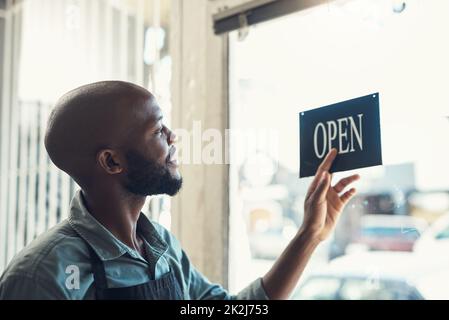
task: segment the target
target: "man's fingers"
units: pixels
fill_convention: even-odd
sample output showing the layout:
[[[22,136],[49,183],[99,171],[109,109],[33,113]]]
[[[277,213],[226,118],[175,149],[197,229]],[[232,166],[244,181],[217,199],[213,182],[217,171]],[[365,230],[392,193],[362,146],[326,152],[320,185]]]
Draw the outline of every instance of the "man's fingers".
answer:
[[[361,177],[357,174],[354,175],[350,176],[349,176],[342,179],[333,187],[336,192],[339,193],[343,191],[346,187],[355,181],[356,181]]]
[[[321,178],[319,183],[316,189],[311,196],[312,197],[312,201],[316,203],[320,203],[326,200],[326,198],[327,192],[330,186],[331,181],[330,178],[330,174],[325,171],[321,174]]]
[[[311,184],[309,188],[308,195],[312,194],[314,192],[318,185],[321,180],[321,176],[324,171],[329,171],[330,168],[337,154],[337,151],[334,147],[327,155],[323,161],[318,168],[314,179]]]
[[[320,165],[317,172],[324,171],[329,171],[335,158],[337,154],[337,149],[333,148],[332,148],[327,155]]]
[[[355,188],[351,188],[351,189],[343,194],[340,198],[341,201],[343,206],[347,204],[352,197],[356,194],[356,190]]]

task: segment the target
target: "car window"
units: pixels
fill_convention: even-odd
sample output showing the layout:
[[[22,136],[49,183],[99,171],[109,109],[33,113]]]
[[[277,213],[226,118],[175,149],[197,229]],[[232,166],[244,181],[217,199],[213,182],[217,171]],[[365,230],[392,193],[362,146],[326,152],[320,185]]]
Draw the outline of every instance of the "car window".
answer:
[[[327,277],[314,277],[307,280],[300,288],[293,298],[293,299],[308,300],[331,300],[336,298],[339,289],[341,284],[341,280],[337,278]]]

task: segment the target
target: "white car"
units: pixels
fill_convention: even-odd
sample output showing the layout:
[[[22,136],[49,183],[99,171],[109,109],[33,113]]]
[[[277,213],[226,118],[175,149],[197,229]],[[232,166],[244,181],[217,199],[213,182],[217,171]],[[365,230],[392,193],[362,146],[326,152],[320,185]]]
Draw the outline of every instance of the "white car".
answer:
[[[303,300],[324,300],[328,299],[343,300],[406,300],[439,299],[445,300],[449,299],[449,264],[437,264],[430,260],[424,260],[414,253],[408,252],[374,251],[376,252],[363,252],[344,256],[333,260],[321,269],[313,272],[302,282],[291,298]]]
[[[413,252],[419,253],[423,255],[429,255],[440,256],[442,255],[449,256],[449,212],[435,221],[421,236],[416,242],[413,248]]]

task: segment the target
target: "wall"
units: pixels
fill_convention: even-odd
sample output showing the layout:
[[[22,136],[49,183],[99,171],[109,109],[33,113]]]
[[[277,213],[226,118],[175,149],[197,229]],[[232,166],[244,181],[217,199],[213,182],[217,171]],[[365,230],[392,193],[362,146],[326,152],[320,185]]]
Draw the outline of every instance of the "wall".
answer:
[[[231,7],[248,1],[172,0],[172,32],[170,41],[173,61],[172,96],[173,106],[172,120],[173,128],[192,130],[193,121],[201,121],[201,129],[216,128],[223,132],[228,127],[227,80],[227,35],[217,36],[213,34],[213,26],[212,15],[225,6]],[[210,165],[198,164],[182,164],[180,169],[184,179],[183,189],[173,200],[172,230],[178,238],[194,265],[212,281],[220,283],[226,287],[228,279],[228,227],[229,213],[228,182],[229,166],[217,164]]]

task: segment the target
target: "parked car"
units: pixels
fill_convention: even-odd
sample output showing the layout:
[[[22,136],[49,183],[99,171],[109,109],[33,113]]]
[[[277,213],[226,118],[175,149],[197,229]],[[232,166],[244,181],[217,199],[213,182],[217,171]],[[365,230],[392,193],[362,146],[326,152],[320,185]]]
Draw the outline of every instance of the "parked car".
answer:
[[[449,264],[439,265],[427,260],[420,259],[416,254],[409,252],[384,252],[378,251],[358,253],[337,258],[332,261],[320,270],[312,272],[300,285],[291,298],[303,300],[400,300],[449,299]]]
[[[413,250],[418,253],[437,255],[439,256],[443,253],[449,253],[449,213],[447,213],[434,222],[421,236],[414,245]],[[449,254],[445,255],[449,256]]]
[[[414,243],[417,240],[427,227],[427,223],[422,219],[409,216],[399,215],[385,215],[372,214],[362,216],[361,219],[360,231],[353,244],[348,247],[346,252],[350,251],[354,244],[365,247],[368,250],[374,251],[378,250],[397,251],[412,251]]]

